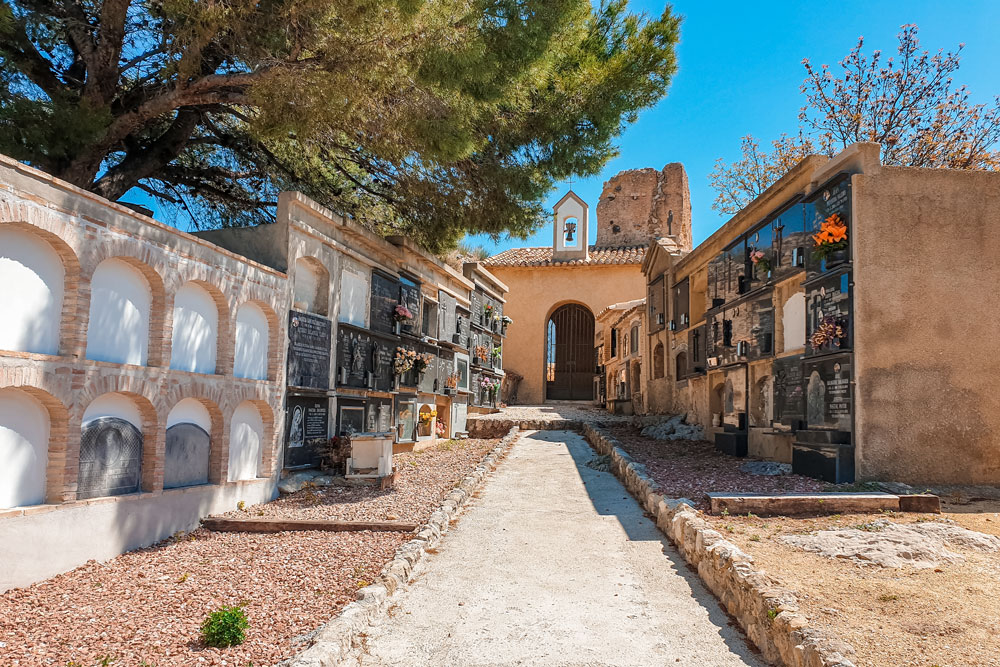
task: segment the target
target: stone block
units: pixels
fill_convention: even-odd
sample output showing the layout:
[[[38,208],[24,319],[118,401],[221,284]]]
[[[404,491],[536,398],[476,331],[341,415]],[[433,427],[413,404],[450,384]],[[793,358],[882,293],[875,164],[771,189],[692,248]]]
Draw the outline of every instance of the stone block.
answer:
[[[899,495],[899,510],[905,512],[930,513],[941,513],[939,496],[929,494],[914,494],[910,495]]]

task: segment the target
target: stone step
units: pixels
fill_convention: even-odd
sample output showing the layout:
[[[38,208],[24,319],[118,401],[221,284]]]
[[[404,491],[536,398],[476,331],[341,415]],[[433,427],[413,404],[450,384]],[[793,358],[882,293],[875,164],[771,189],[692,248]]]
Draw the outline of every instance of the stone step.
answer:
[[[209,530],[219,532],[243,532],[268,533],[290,531],[331,531],[338,532],[361,531],[394,532],[411,532],[417,529],[417,523],[394,521],[354,521],[332,520],[296,520],[277,518],[256,518],[240,519],[220,517],[205,517],[201,522],[203,527]]]
[[[725,510],[734,515],[752,513],[759,516],[855,513],[877,512],[882,510],[900,511],[900,496],[882,492],[840,493],[787,494],[779,495],[723,493],[707,493],[710,503],[711,513],[717,515]]]

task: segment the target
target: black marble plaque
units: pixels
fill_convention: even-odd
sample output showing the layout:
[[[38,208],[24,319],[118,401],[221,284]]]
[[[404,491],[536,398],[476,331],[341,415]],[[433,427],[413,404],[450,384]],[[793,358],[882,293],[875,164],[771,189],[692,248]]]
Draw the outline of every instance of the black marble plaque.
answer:
[[[290,310],[288,333],[289,340],[288,357],[288,375],[287,382],[289,386],[323,389],[329,388],[329,378],[331,347],[331,323],[329,319],[317,315]]]
[[[470,307],[472,318],[472,322],[478,325],[482,326],[483,322],[483,293],[477,289],[471,292],[470,297]]]
[[[773,418],[775,422],[789,428],[795,428],[805,420],[805,401],[802,362],[802,355],[775,359],[772,367],[773,379]]]
[[[370,328],[375,332],[391,333],[395,332],[395,321],[393,317],[395,307],[400,303],[400,283],[394,279],[373,271],[371,281]]]
[[[418,387],[421,392],[426,393],[431,393],[435,392],[437,385],[437,349],[431,346],[422,344],[417,346],[418,354],[431,354],[431,359],[427,367],[424,372],[418,375]]]
[[[368,375],[373,369],[372,337],[369,333],[340,324],[338,329],[336,353],[337,361],[337,385],[358,388],[368,388]]]
[[[747,235],[746,246],[746,272],[749,282],[749,289],[754,289],[769,282],[774,260],[773,235],[771,223],[767,222]]]
[[[806,422],[809,428],[831,429],[841,431],[852,431],[852,421],[851,356],[844,354],[803,361],[803,379],[805,390],[805,404]]]
[[[443,291],[439,291],[439,301],[441,312],[439,323],[440,327],[440,339],[450,343],[454,343],[454,335],[459,332],[457,324],[457,301],[455,297]]]
[[[806,352],[807,356],[815,356],[850,349],[852,337],[851,314],[851,273],[841,273],[830,275],[819,280],[808,283],[806,297],[807,337]],[[843,337],[828,341],[816,346],[820,341],[814,339],[814,335],[824,322],[832,323],[840,327]]]
[[[328,439],[329,419],[329,406],[327,397],[311,397],[289,396],[287,400],[286,417],[285,467],[315,466],[319,464],[320,451]]]
[[[124,420],[112,417],[102,417],[83,424],[79,460],[78,497],[81,499],[135,493],[140,491],[143,436],[135,426]]]
[[[457,312],[457,327],[459,330],[460,336],[458,344],[461,348],[469,349],[471,344],[470,340],[471,330],[471,312],[460,309]]]
[[[368,403],[365,399],[347,398],[339,398],[337,405],[337,434],[344,435],[366,432],[368,431]]]
[[[413,319],[408,322],[401,323],[401,331],[415,335],[419,335],[419,330],[421,322],[421,306],[422,298],[419,286],[405,283],[400,283],[400,303],[406,306],[413,315]]]
[[[775,325],[774,310],[770,293],[767,297],[749,303],[751,322],[748,359],[754,360],[769,357],[774,354],[774,331]]]
[[[210,435],[201,427],[192,423],[178,423],[166,429],[165,437],[164,480],[163,486],[166,489],[205,484],[209,482]]]
[[[811,237],[806,260],[807,274],[812,277],[831,270],[850,259],[850,240],[852,232],[851,215],[851,196],[850,175],[843,175],[820,189],[808,199],[812,214],[808,227],[811,234],[819,233],[823,222],[833,215],[839,216],[848,229],[847,247],[823,259],[816,256],[814,243]]]
[[[771,266],[773,281],[781,280],[804,270],[806,255],[811,252],[812,245],[811,230],[811,223],[814,213],[814,205],[801,203],[794,204],[777,214],[772,221],[773,247]]]

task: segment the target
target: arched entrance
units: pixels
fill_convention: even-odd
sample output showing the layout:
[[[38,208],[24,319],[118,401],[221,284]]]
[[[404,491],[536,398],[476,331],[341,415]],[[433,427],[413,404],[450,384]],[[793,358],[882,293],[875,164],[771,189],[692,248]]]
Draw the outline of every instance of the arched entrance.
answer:
[[[595,366],[594,338],[595,332],[594,317],[587,307],[577,304],[567,304],[557,309],[551,316],[547,324],[546,341],[546,400],[593,400]]]

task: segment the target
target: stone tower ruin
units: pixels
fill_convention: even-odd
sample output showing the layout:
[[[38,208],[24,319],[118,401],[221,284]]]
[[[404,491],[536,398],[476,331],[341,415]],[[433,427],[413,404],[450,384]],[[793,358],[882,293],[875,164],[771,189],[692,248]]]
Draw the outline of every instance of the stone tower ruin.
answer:
[[[630,246],[647,244],[654,238],[673,237],[685,252],[692,249],[691,208],[687,175],[681,163],[669,163],[660,172],[653,168],[626,170],[606,181],[597,208],[597,246]]]

